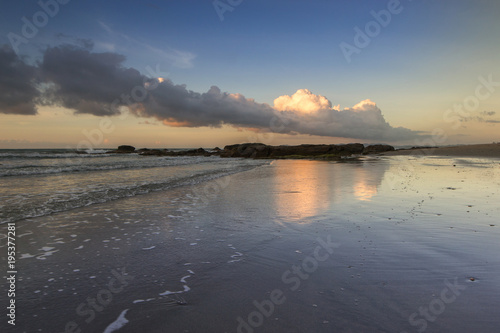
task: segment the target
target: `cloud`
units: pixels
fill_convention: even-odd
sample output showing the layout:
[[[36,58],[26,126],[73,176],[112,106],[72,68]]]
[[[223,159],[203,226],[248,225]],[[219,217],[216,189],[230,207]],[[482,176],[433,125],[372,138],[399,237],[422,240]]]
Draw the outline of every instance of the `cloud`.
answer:
[[[10,47],[2,46],[0,50],[0,113],[11,114],[33,115],[37,114],[36,101],[40,94],[36,87],[36,83],[37,69],[33,66],[27,64],[20,58],[16,54]]]
[[[322,136],[351,138],[384,141],[393,141],[413,139],[419,137],[423,137],[419,132],[401,127],[393,127],[385,121],[381,111],[374,102],[368,99],[357,104],[351,108],[345,108],[339,111],[339,107],[319,109],[312,113],[305,113],[302,108],[288,113],[284,116],[293,119],[289,127],[294,131],[298,133]]]
[[[112,52],[96,53],[87,48],[73,45],[62,45],[46,48],[43,58],[36,69],[42,82],[40,86],[41,96],[37,90],[30,91],[33,96],[26,100],[37,101],[45,105],[54,105],[97,116],[110,116],[120,114],[120,106],[128,106],[131,114],[141,118],[154,118],[166,125],[176,127],[219,127],[226,125],[247,130],[288,134],[301,134],[378,141],[391,141],[406,140],[422,137],[419,132],[404,128],[395,128],[386,122],[381,111],[373,101],[367,100],[362,101],[351,108],[332,107],[332,103],[324,96],[314,94],[306,89],[300,89],[291,96],[286,95],[278,97],[274,102],[274,107],[264,103],[259,103],[238,93],[223,92],[214,85],[205,93],[192,92],[184,85],[175,84],[168,79],[147,77],[134,68],[124,67],[125,56]],[[17,59],[16,67],[20,73],[28,73],[20,76],[27,87],[31,87],[29,74],[35,70]],[[11,109],[12,113],[23,113],[19,110]],[[25,113],[33,112],[34,105],[31,101],[32,108]]]
[[[279,97],[274,100],[274,108],[280,111],[295,111],[297,110],[302,112],[309,113],[315,112],[322,109],[328,109],[332,108],[332,104],[326,97],[319,95],[315,95],[307,89],[299,89],[296,93],[291,96],[285,95]]]
[[[94,46],[94,42],[93,41],[89,39],[81,38],[67,34],[63,33],[58,33],[54,36],[63,43],[68,44],[74,45],[84,48],[82,49],[92,50]]]
[[[495,111],[481,111],[483,112],[479,112],[479,116],[474,116],[464,117],[460,119],[463,122],[478,122],[485,123],[496,124],[500,123],[500,120],[492,119],[487,119],[484,117],[491,117],[497,114],[496,113]]]
[[[175,85],[169,80],[165,80],[155,89],[151,91],[148,97],[144,102],[138,103],[135,108],[131,108],[133,113],[139,116],[150,116],[162,121],[165,125],[188,127],[200,127],[205,126],[220,127],[226,123],[237,127],[255,127],[264,128],[269,127],[269,123],[276,111],[267,104],[260,104],[239,94],[222,93],[218,87],[213,86],[205,93],[199,93],[188,90],[185,85]]]
[[[114,31],[111,27],[102,21],[98,21],[98,23],[101,27],[113,40],[120,41],[124,41],[128,44],[133,45],[134,50],[141,50],[143,53],[145,49],[150,54],[155,56],[155,58],[160,59],[167,62],[171,65],[175,67],[184,69],[193,67],[193,62],[196,57],[196,55],[190,52],[178,50],[173,48],[161,49],[152,46],[144,42],[138,40],[125,34]],[[105,47],[111,45],[115,48],[115,43],[106,43],[102,42],[98,45]]]
[[[287,95],[281,96],[274,100],[274,108],[279,111],[289,111],[286,113],[282,113],[280,117],[289,123],[287,127],[293,132],[314,135],[340,137],[373,140],[407,140],[412,138],[419,137],[419,133],[402,127],[396,128],[389,125],[385,120],[381,111],[374,102],[368,99],[362,101],[350,108],[345,108],[341,111],[339,105],[332,107],[332,103],[325,97],[320,95],[316,95],[307,89],[299,89],[292,96]]]
[[[119,54],[110,52],[100,53],[94,53],[88,50],[69,45],[48,48],[45,53],[39,69],[46,86],[43,97],[43,104],[48,105],[56,105],[75,110],[79,113],[86,113],[101,116],[115,115],[119,113],[118,107],[126,105],[128,101],[120,99],[122,94],[130,93],[135,86],[143,86],[145,78],[137,69],[122,67],[126,57]],[[115,103],[115,99],[120,102]]]
[[[323,96],[315,95],[306,89],[301,89],[291,96],[286,95],[276,98],[274,108],[266,104],[258,103],[239,94],[232,94],[220,91],[219,87],[213,86],[205,93],[200,94],[189,90],[183,85],[174,85],[171,81],[167,80],[150,93],[147,100],[138,104],[132,112],[139,116],[151,116],[161,121],[166,125],[178,127],[197,127],[206,126],[219,127],[226,124],[239,128],[293,134],[305,134],[332,137],[340,137],[373,140],[406,140],[415,138],[420,136],[419,132],[400,127],[396,128],[389,125],[385,120],[380,109],[371,100],[364,100],[353,107],[341,110],[331,107],[332,103]]]

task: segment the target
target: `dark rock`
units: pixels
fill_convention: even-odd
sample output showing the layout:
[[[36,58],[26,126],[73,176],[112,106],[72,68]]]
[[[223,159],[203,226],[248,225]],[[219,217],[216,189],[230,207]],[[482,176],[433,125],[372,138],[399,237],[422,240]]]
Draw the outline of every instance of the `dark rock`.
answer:
[[[141,149],[137,151],[139,152],[139,154],[143,156],[167,156],[168,150],[152,149]]]
[[[246,143],[244,144],[237,144],[225,146],[223,151],[221,153],[220,157],[236,157],[257,158],[264,158],[269,156],[270,148],[271,147],[261,143]]]
[[[211,154],[202,148],[198,148],[198,149],[187,150],[183,151],[171,151],[165,150],[167,149],[161,150],[155,149],[143,152],[141,155],[156,156],[170,156],[174,157],[179,156],[210,156]]]
[[[117,150],[110,151],[107,153],[138,153],[144,156],[209,156],[218,155],[222,157],[266,158],[297,158],[334,159],[354,155],[380,153],[395,150],[393,146],[382,144],[366,146],[365,148],[363,144],[356,143],[333,145],[321,144],[319,145],[307,144],[292,146],[272,146],[259,143],[245,143],[225,146],[223,150],[217,147],[209,152],[202,148],[180,151],[169,151],[165,149],[152,149],[144,148],[137,150],[134,147],[125,145],[119,146]]]
[[[118,149],[110,151],[105,152],[107,153],[115,153],[119,154],[134,153],[135,151],[135,147],[127,145],[122,145],[118,147]]]
[[[270,146],[260,143],[245,143],[243,144],[238,144],[225,146],[223,151],[220,154],[221,157],[236,157],[259,158],[293,158],[314,157],[329,158],[347,156],[354,154],[359,154],[363,153],[364,148],[363,144],[358,143],[339,145],[318,145],[306,144],[295,146],[288,146],[284,145],[280,146]]]
[[[197,148],[199,149],[194,149],[186,151],[180,152],[178,152],[185,156],[203,156],[207,154],[208,154],[208,152],[202,148]]]
[[[408,149],[414,150],[417,149],[434,149],[439,147],[436,146],[415,146]]]
[[[129,152],[133,152],[135,151],[135,147],[127,145],[122,145],[118,147],[118,151]]]
[[[303,144],[305,145],[293,146],[276,146],[272,147],[269,157],[281,157],[297,155],[304,156],[311,156],[328,154],[330,149],[330,145],[313,145]]]
[[[363,153],[365,148],[363,144],[357,143],[352,143],[344,145],[345,146],[345,150],[350,152],[353,154],[361,154]]]
[[[385,152],[390,151],[394,151],[395,149],[394,147],[389,145],[383,144],[378,144],[374,145],[370,145],[364,148],[363,154],[373,154]]]

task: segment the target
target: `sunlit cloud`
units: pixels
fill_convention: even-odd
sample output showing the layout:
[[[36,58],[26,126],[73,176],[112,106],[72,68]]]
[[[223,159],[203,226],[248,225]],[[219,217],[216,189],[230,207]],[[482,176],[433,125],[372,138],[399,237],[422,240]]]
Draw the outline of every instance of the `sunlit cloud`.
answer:
[[[280,111],[298,111],[306,113],[312,113],[324,109],[332,109],[332,105],[330,101],[325,97],[320,95],[316,95],[307,89],[298,89],[292,96],[286,95],[280,96],[274,100],[274,108]]]

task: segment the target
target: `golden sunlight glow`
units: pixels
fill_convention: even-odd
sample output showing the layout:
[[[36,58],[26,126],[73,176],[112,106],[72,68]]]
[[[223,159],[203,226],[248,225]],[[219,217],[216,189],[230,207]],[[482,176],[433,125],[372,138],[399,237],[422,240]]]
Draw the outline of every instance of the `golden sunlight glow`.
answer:
[[[187,121],[183,121],[181,122],[176,120],[172,118],[167,119],[169,120],[164,120],[162,121],[163,125],[169,126],[172,127],[189,127],[190,123]]]
[[[372,197],[376,195],[378,190],[376,185],[368,183],[369,176],[366,169],[360,169],[355,170],[354,176],[354,180],[353,191],[354,195],[358,200],[365,201],[370,201]]]
[[[368,108],[375,107],[376,105],[377,104],[369,99],[367,99],[358,103],[354,106],[351,108],[354,110],[364,111],[365,110]]]
[[[377,194],[377,187],[372,185],[368,185],[361,182],[362,183],[356,183],[353,188],[354,189],[354,193],[358,200],[363,201],[370,201],[373,196]]]
[[[247,99],[242,95],[243,94],[238,93],[232,93],[227,95],[229,96],[229,97],[235,100],[238,100],[243,101]]]
[[[328,208],[331,200],[329,186],[325,186],[324,178],[325,176],[322,162],[317,162],[296,160],[278,161],[287,163],[287,167],[275,168],[277,174],[276,179],[280,182],[275,184],[275,188],[277,193],[275,202],[278,215],[292,219],[298,223],[302,224],[311,223],[312,221],[305,218],[317,215]]]

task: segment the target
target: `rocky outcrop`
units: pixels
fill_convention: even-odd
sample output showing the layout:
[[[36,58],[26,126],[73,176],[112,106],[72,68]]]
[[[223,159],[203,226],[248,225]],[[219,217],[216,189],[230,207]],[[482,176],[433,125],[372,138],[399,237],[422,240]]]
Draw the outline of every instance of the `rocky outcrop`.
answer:
[[[161,150],[159,149],[141,149],[138,151],[140,155],[147,156],[173,156],[171,157],[180,156],[209,156],[219,154],[216,152],[211,153],[201,148],[197,148],[199,149],[184,150],[180,151],[170,151],[166,149]]]
[[[220,154],[221,157],[236,157],[259,158],[281,158],[318,157],[333,158],[337,157],[350,156],[354,154],[362,154],[364,151],[364,145],[359,143],[336,145],[312,145],[308,144],[292,146],[271,146],[260,143],[245,143],[243,144],[238,144],[225,146],[223,151]]]
[[[258,158],[265,158],[269,156],[270,150],[270,146],[260,143],[247,143],[243,144],[239,144],[229,145],[225,146],[223,150],[220,154],[221,157],[235,157]]]
[[[364,148],[363,153],[364,154],[374,154],[381,153],[389,151],[394,151],[395,149],[394,147],[389,145],[383,144],[377,144],[375,145],[370,145]]]
[[[172,151],[165,149],[150,149],[144,148],[137,150],[131,146],[119,146],[117,150],[110,151],[107,153],[137,153],[144,156],[208,156],[217,155],[221,157],[268,158],[270,159],[303,158],[326,159],[338,159],[353,155],[381,153],[394,150],[393,146],[381,144],[365,146],[360,143],[331,145],[323,144],[319,145],[307,144],[291,146],[272,146],[259,143],[245,143],[225,146],[223,150],[215,148],[209,152],[202,148],[188,150]]]
[[[166,156],[166,155],[169,151],[166,149],[150,149],[145,148],[137,150],[138,153],[143,156]]]
[[[122,145],[118,147],[118,149],[110,151],[105,152],[107,153],[126,154],[130,153],[134,153],[135,151],[135,147],[127,145]]]
[[[238,144],[225,146],[223,151],[220,154],[221,157],[235,157],[258,158],[308,158],[333,159],[353,155],[378,153],[395,150],[393,146],[380,144],[376,145],[370,145],[365,148],[363,144],[357,143],[333,145],[314,145],[308,144],[292,146],[271,146],[260,143],[246,143],[242,144]]]
[[[211,152],[209,152],[202,148],[188,150],[172,151],[165,149],[153,149],[143,148],[136,150],[134,146],[122,145],[115,150],[107,151],[107,153],[121,154],[136,153],[143,156],[204,156],[219,155],[220,151],[215,150]]]

